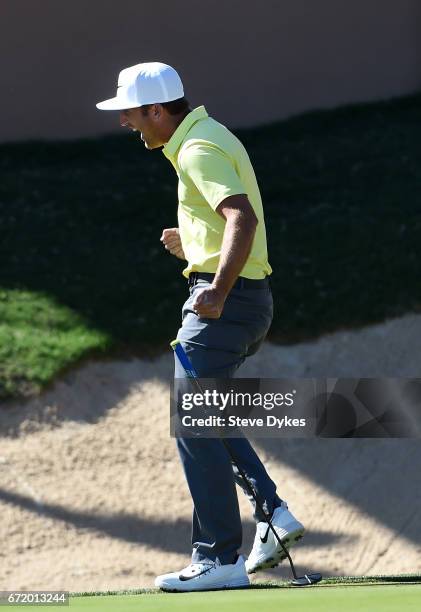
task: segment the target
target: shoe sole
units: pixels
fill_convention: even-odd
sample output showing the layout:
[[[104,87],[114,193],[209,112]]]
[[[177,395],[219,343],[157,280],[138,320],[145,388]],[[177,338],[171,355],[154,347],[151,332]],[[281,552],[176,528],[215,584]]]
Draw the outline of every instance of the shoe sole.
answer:
[[[281,562],[287,558],[287,556],[282,548],[278,548],[274,554],[274,556],[268,558],[254,566],[252,569],[247,569],[247,573],[251,574],[267,569],[271,569],[277,567]],[[285,537],[280,539],[283,544],[288,552],[301,538],[302,540],[305,530],[303,526],[302,528],[295,531],[289,534]]]
[[[174,592],[172,593],[181,592],[190,592],[209,591],[213,591],[233,589],[238,589],[250,587],[250,583],[249,580],[239,580],[228,584],[224,585],[200,589],[180,589],[172,587],[160,586],[159,589],[166,592]]]

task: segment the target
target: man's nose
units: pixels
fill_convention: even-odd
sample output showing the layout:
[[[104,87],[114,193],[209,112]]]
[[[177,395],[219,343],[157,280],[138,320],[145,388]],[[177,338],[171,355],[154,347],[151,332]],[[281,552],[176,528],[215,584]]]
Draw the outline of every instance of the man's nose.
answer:
[[[123,127],[127,126],[128,122],[128,119],[125,113],[124,112],[120,112],[120,126]]]

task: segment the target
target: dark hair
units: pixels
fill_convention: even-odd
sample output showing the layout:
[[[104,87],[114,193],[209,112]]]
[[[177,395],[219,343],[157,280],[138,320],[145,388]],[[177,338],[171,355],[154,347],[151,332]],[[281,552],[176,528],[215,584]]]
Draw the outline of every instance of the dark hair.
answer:
[[[184,112],[189,111],[190,107],[188,100],[184,97],[177,99],[172,101],[160,103],[166,110],[170,115],[178,115]],[[142,113],[145,117],[148,113],[153,104],[147,104],[141,106]]]

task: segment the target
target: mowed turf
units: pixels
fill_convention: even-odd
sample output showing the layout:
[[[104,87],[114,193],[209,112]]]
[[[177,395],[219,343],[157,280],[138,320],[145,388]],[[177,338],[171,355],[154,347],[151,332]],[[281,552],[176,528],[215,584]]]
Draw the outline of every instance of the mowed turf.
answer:
[[[356,612],[398,612],[402,610],[408,612],[421,610],[421,585],[402,585],[329,586],[283,589],[272,588],[246,589],[214,592],[177,594],[152,594],[105,596],[71,597],[69,609],[74,610],[93,610],[126,612],[135,611],[169,611],[173,612],[191,610],[203,612],[231,612],[235,610],[246,612],[254,612],[260,610],[284,610],[290,612],[323,612],[327,611]],[[38,611],[51,608],[37,607]]]

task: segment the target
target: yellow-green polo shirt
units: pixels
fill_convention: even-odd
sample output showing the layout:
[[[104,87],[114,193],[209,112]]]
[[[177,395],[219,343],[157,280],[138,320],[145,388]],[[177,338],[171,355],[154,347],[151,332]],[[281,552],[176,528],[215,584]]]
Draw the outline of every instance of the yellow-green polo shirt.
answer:
[[[273,272],[268,260],[264,215],[261,197],[253,168],[246,150],[238,138],[223,125],[209,117],[204,106],[199,106],[189,113],[177,128],[163,149],[164,155],[171,161],[178,175],[178,223],[182,245],[188,264],[182,273],[187,278],[192,271],[215,273],[218,267],[224,230],[226,221],[216,212],[217,206],[230,195],[246,194],[255,212],[258,222],[251,251],[240,275],[247,278],[261,279]]]

